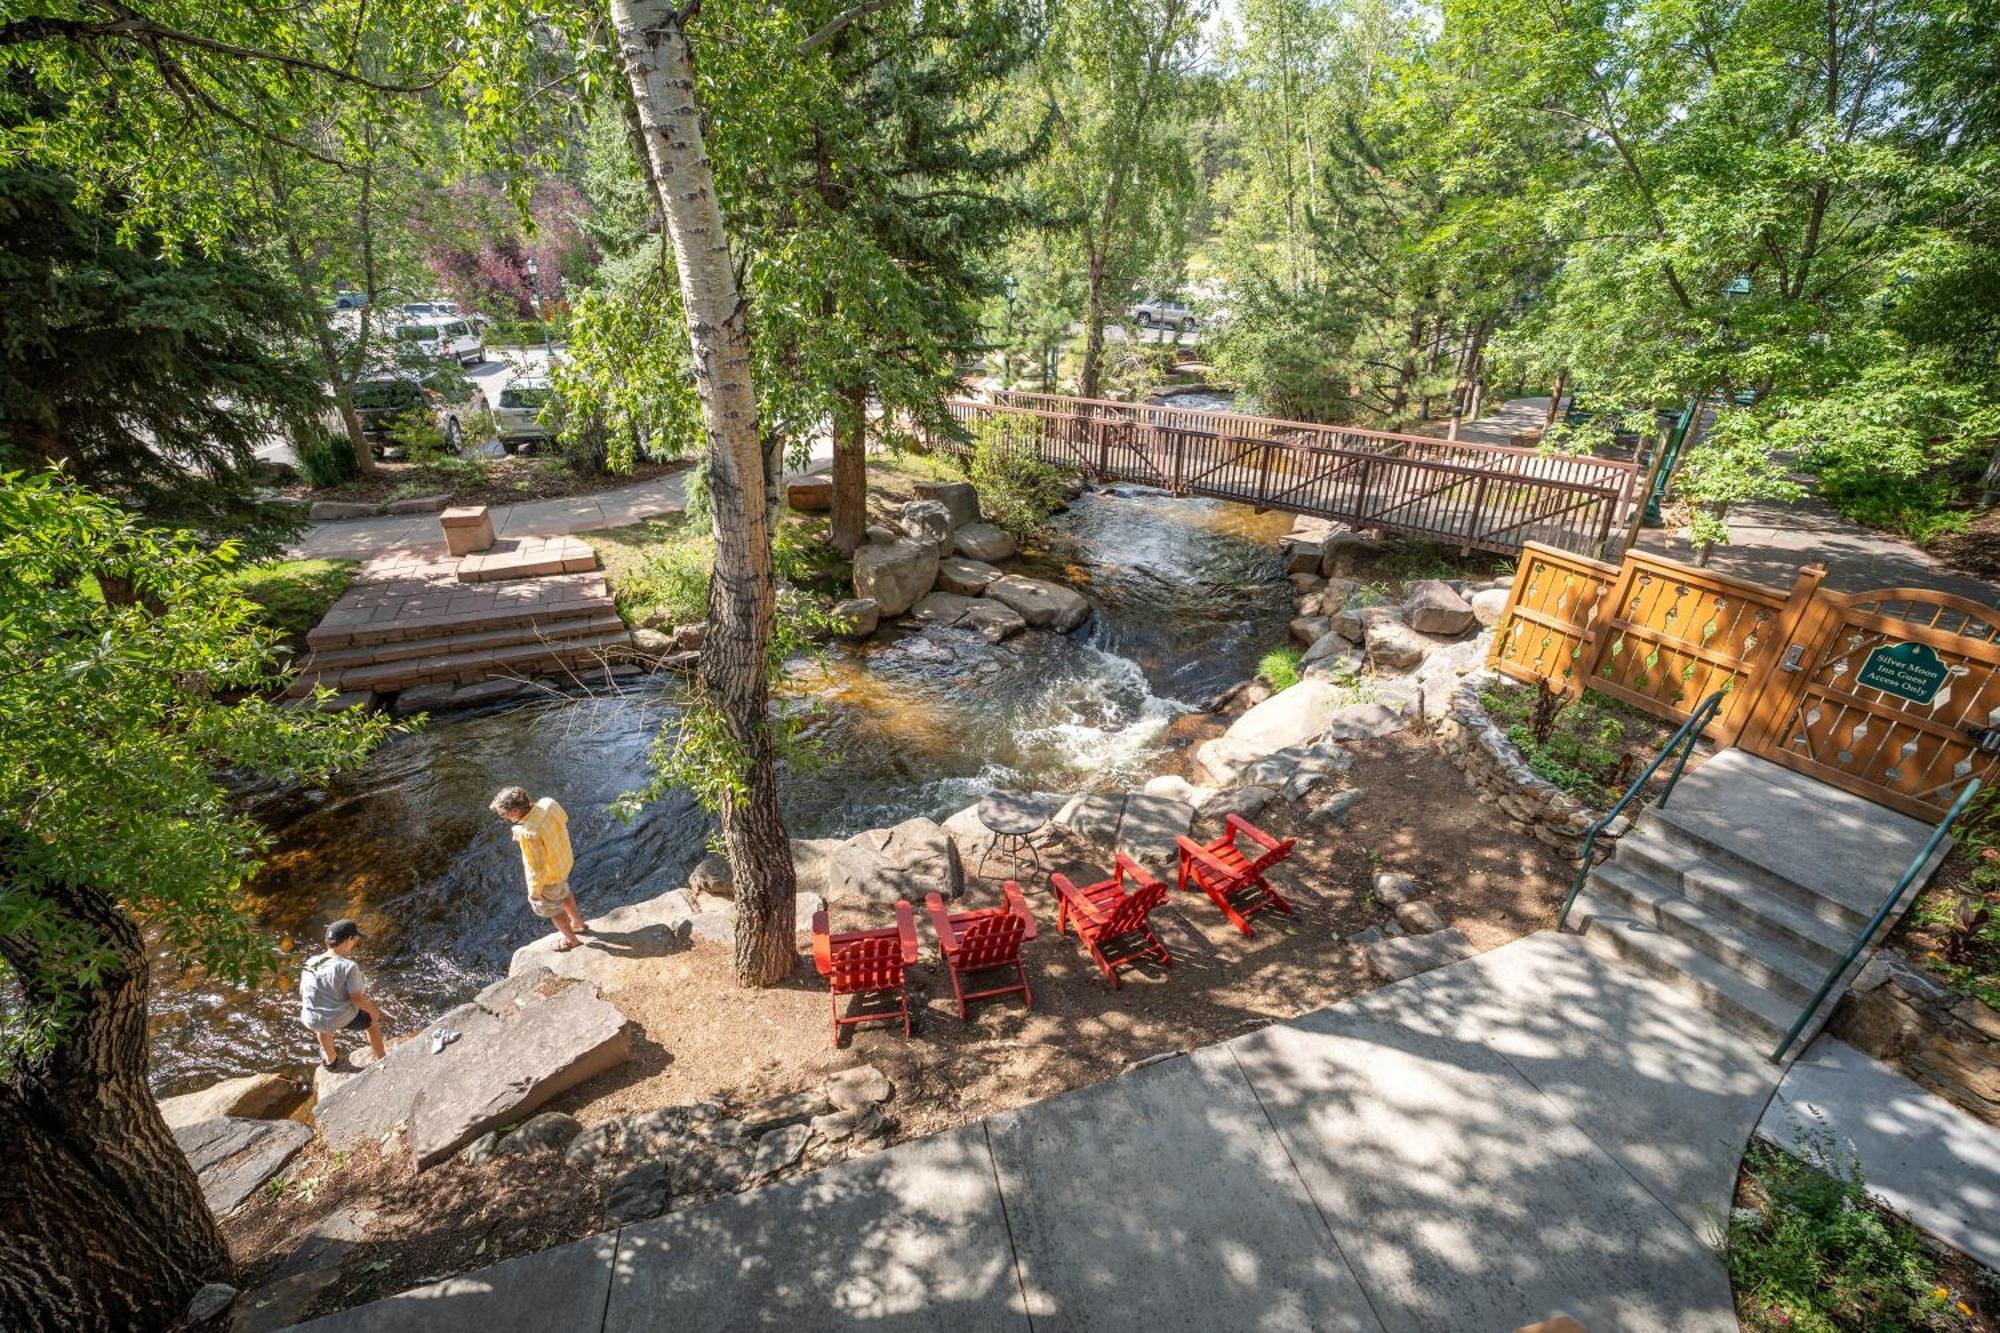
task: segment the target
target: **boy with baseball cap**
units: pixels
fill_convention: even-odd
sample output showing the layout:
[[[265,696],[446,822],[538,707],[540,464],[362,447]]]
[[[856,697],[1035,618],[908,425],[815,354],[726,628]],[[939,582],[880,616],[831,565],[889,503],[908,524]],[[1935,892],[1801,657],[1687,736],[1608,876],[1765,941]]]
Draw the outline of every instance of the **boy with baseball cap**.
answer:
[[[326,933],[327,949],[307,962],[300,978],[301,1022],[319,1038],[324,1067],[334,1068],[339,1057],[334,1034],[345,1030],[366,1032],[374,1057],[380,1061],[386,1053],[380,1010],[366,993],[361,970],[351,956],[363,934],[355,920],[343,919],[330,923]]]

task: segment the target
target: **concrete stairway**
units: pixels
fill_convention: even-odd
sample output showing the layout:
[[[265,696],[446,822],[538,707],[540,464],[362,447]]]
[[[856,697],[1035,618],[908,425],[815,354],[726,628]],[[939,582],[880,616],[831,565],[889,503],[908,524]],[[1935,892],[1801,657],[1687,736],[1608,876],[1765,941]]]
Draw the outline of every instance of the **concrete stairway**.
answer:
[[[632,644],[600,574],[588,571],[471,587],[421,580],[370,583],[351,590],[307,637],[309,650],[293,692],[302,695],[319,683],[340,692],[390,693],[444,681],[467,685],[499,675],[534,675],[628,655]]]
[[[1612,858],[1594,868],[1569,915],[1568,928],[1581,932],[1586,946],[1657,973],[1767,1049],[1774,1048],[1915,857],[1931,831],[1925,824],[1742,751],[1728,749],[1684,777],[1665,808],[1649,807],[1619,843]],[[1823,1022],[1846,984],[1842,979],[1806,1028],[1806,1040]],[[1885,933],[1915,893],[1915,885],[1884,926]]]

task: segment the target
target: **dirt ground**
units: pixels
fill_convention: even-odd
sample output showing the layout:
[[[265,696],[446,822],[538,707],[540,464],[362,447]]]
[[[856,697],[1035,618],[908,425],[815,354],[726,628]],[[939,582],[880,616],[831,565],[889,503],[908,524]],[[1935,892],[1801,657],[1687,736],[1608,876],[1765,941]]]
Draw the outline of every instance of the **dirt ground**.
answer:
[[[922,958],[910,973],[916,1035],[905,1040],[899,1023],[850,1029],[832,1041],[827,990],[805,954],[787,983],[761,992],[734,986],[726,949],[698,943],[645,969],[646,981],[608,993],[634,1023],[634,1059],[553,1103],[588,1124],[665,1105],[718,1098],[734,1110],[819,1082],[832,1070],[872,1062],[894,1081],[892,1142],[929,1134],[1115,1075],[1141,1059],[1210,1044],[1373,988],[1362,951],[1346,939],[1388,915],[1369,893],[1376,870],[1405,870],[1431,887],[1430,901],[1483,951],[1550,923],[1574,869],[1492,816],[1426,738],[1402,733],[1352,747],[1355,764],[1322,790],[1357,788],[1364,794],[1338,825],[1324,824],[1303,803],[1275,802],[1255,821],[1274,834],[1299,838],[1296,853],[1272,878],[1295,907],[1290,918],[1266,911],[1242,937],[1202,894],[1174,892],[1152,919],[1175,962],[1128,971],[1114,991],[1073,938],[1057,935],[1047,875],[994,858],[966,885],[966,905],[998,903],[1001,880],[1013,872],[1027,888],[1040,933],[1025,951],[1034,1009],[1011,997],[975,1002],[968,1022],[958,1019],[929,922],[918,908]],[[428,1279],[603,1229],[602,1187],[552,1154],[443,1165],[416,1177],[396,1144],[334,1159],[316,1142],[288,1174],[313,1185],[268,1191],[224,1224],[249,1280],[267,1279],[313,1223],[346,1205],[374,1209],[367,1240],[345,1257],[341,1278],[315,1299],[315,1314],[363,1302]],[[1104,857],[1078,842],[1043,850],[1043,865],[1083,883],[1104,875]],[[1197,820],[1197,836],[1214,836],[1216,820]],[[1172,887],[1172,864],[1149,867]]]
[[[313,488],[300,481],[281,489],[288,497],[308,501],[324,500],[375,503],[419,495],[448,494],[454,504],[501,505],[592,494],[655,478],[692,466],[687,460],[662,463],[640,461],[629,474],[580,473],[567,466],[557,454],[546,452],[536,455],[514,455],[483,462],[483,480],[473,480],[455,471],[441,471],[407,461],[379,461],[374,476],[358,477],[333,487]]]

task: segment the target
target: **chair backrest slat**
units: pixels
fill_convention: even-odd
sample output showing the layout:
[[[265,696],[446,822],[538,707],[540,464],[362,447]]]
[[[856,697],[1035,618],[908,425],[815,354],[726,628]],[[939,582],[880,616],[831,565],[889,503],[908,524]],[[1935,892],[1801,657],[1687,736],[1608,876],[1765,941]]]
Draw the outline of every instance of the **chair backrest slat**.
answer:
[[[992,909],[980,913],[964,925],[958,937],[957,965],[962,971],[1011,964],[1018,959],[1027,924],[1011,912],[1001,909]]]
[[[836,937],[832,950],[830,984],[836,994],[898,988],[902,985],[905,969],[900,942],[892,936],[843,941]]]
[[[1155,882],[1128,893],[1106,916],[1106,922],[1100,929],[1101,936],[1112,937],[1127,934],[1146,926],[1146,916],[1165,901],[1165,885]]]

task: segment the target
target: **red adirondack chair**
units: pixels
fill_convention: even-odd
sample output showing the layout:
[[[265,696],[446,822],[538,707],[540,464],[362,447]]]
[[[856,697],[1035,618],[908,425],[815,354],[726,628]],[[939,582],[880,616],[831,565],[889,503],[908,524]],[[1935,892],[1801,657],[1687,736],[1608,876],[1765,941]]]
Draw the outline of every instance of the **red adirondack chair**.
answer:
[[[1058,899],[1058,931],[1064,934],[1073,923],[1081,940],[1115,989],[1120,988],[1117,968],[1149,956],[1163,966],[1172,966],[1171,956],[1152,931],[1147,915],[1165,902],[1166,888],[1121,852],[1115,856],[1113,877],[1080,889],[1059,872],[1050,877]],[[1128,875],[1134,885],[1129,892],[1125,886]]]
[[[829,929],[828,910],[823,904],[813,917],[813,952],[816,969],[829,979],[835,1047],[839,1046],[841,1026],[902,1018],[906,1037],[911,1036],[911,1017],[906,984],[908,966],[916,961],[919,952],[911,904],[898,900],[896,927],[833,934]],[[839,1002],[842,995],[883,996],[893,993],[899,1007],[842,1015]]]
[[[925,899],[954,991],[961,1019],[967,1019],[967,1001],[1020,992],[1030,1010],[1034,1004],[1020,956],[1022,942],[1035,938],[1035,924],[1018,882],[1007,880],[1004,887],[1006,906],[947,914],[941,895],[932,891]],[[1014,982],[968,993],[962,982],[976,973],[997,971],[1012,967],[1016,978]]]
[[[1200,844],[1185,836],[1178,838],[1180,890],[1187,891],[1191,878],[1244,935],[1253,933],[1247,918],[1272,907],[1290,916],[1293,906],[1270,886],[1264,873],[1290,856],[1295,844],[1295,839],[1277,840],[1235,813],[1227,815],[1224,833],[1210,844]],[[1258,855],[1248,856],[1236,846],[1238,833],[1250,840]]]

